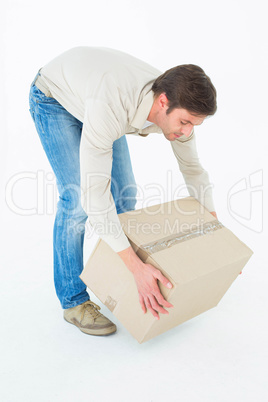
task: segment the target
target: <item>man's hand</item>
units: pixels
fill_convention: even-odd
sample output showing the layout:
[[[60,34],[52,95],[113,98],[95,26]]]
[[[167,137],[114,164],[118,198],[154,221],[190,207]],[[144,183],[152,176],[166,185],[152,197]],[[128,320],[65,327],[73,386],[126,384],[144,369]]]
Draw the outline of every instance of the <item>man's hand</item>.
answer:
[[[133,273],[137,286],[139,294],[139,298],[142,309],[145,314],[147,309],[152,313],[155,318],[159,319],[158,312],[164,314],[168,314],[168,311],[161,306],[168,307],[173,307],[173,305],[166,301],[162,295],[160,291],[158,286],[157,281],[158,280],[164,285],[169,288],[172,288],[172,284],[168,280],[160,271],[150,264],[144,264],[143,270],[138,270]]]
[[[218,219],[215,211],[211,212],[210,213],[217,219]]]
[[[147,309],[151,312],[153,316],[159,319],[159,313],[168,314],[168,311],[162,307],[173,307],[173,305],[166,301],[162,295],[160,291],[157,282],[158,279],[165,287],[172,288],[172,285],[166,277],[156,268],[150,264],[144,264],[139,258],[131,247],[126,249],[117,253],[123,260],[127,267],[132,273],[136,282],[137,287],[139,295],[139,299],[143,312],[146,313]]]

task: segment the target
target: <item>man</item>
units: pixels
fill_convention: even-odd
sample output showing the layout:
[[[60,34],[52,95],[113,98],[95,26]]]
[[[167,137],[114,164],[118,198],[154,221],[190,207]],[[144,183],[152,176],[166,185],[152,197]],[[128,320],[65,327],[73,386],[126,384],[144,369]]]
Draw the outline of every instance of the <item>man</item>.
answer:
[[[137,285],[141,307],[145,314],[148,309],[158,320],[159,313],[168,314],[167,308],[173,307],[162,296],[157,284],[158,280],[171,289],[172,285],[153,265],[143,263],[135,253],[121,227],[117,213],[135,209],[136,184],[133,173],[125,134],[145,136],[151,133],[161,133],[170,142],[190,194],[194,196],[216,217],[208,175],[199,162],[195,142],[194,126],[202,124],[205,118],[216,112],[216,91],[209,78],[200,67],[193,65],[177,66],[163,73],[148,64],[129,55],[112,49],[92,47],[76,47],[58,56],[39,70],[31,86],[30,95],[30,111],[43,147],[56,177],[59,198],[53,232],[54,281],[57,295],[64,310],[64,318],[87,334],[106,335],[116,332],[116,326],[99,312],[99,306],[91,302],[85,286],[79,277],[83,267],[83,246],[86,218],[100,236],[117,252],[133,275]]]

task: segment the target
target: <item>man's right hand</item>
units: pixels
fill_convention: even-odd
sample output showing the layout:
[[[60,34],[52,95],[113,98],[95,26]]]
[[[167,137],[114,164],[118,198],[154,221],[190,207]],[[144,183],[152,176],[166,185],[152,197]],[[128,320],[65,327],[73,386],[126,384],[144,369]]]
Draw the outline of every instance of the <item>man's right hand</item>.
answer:
[[[172,288],[172,285],[166,277],[162,274],[160,270],[156,268],[152,265],[143,263],[131,247],[117,253],[122,259],[127,267],[132,273],[136,282],[137,287],[139,295],[139,299],[143,312],[146,313],[147,309],[153,314],[153,316],[159,319],[159,313],[168,314],[168,311],[162,307],[173,307],[173,305],[166,301],[160,291],[157,282],[158,279],[162,284],[168,288]]]

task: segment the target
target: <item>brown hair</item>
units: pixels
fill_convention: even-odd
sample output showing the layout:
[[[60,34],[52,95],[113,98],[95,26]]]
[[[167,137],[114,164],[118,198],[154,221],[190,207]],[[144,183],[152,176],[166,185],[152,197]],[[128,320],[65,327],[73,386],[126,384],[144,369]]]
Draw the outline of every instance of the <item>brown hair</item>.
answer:
[[[194,115],[199,115],[206,116],[215,114],[217,109],[216,96],[217,95],[216,90],[210,79],[199,66],[191,64],[185,64],[170,69],[158,77],[155,81],[152,87],[155,96],[165,93],[169,103],[169,107],[166,114],[169,114],[174,108],[181,108],[185,109]]]

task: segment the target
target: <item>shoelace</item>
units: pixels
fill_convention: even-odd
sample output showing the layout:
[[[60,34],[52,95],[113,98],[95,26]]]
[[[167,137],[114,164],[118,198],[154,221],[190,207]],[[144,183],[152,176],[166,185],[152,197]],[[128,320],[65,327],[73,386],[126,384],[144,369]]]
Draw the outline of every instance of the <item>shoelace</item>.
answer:
[[[94,320],[98,317],[102,315],[99,311],[100,309],[100,307],[96,304],[93,302],[89,300],[83,304],[83,310],[81,318],[81,323],[84,317],[85,312],[88,311],[93,318]]]

